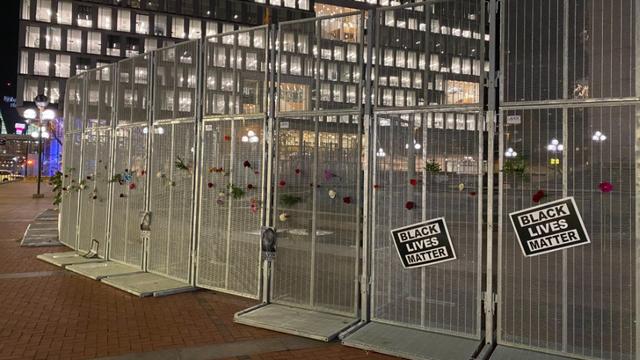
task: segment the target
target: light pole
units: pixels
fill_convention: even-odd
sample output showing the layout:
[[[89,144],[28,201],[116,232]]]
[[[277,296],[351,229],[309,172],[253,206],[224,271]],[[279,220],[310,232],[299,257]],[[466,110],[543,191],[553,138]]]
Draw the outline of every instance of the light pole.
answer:
[[[39,95],[35,97],[34,102],[38,110],[37,112],[33,109],[26,109],[23,114],[24,117],[29,120],[37,120],[38,128],[37,132],[33,132],[31,136],[38,139],[38,165],[37,188],[37,193],[33,194],[33,198],[41,198],[45,196],[41,192],[41,187],[43,144],[43,138],[48,138],[49,134],[44,127],[44,121],[49,121],[54,119],[56,115],[54,111],[46,108],[49,103],[48,98],[44,95]]]

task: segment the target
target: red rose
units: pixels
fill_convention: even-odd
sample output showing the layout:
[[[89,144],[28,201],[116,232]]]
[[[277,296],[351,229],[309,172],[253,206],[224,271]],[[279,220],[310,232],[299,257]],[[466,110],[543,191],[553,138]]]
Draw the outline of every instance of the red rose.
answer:
[[[231,137],[229,135],[225,135],[224,138],[225,141],[231,141]]]
[[[405,207],[407,210],[411,210],[415,208],[415,203],[413,201],[409,201],[405,203]]]
[[[136,188],[136,184],[135,183],[131,183],[129,186],[129,187],[130,190],[134,190]]]
[[[207,184],[208,188],[213,188],[214,186],[215,185],[211,182],[210,182]]]
[[[243,162],[243,166],[246,168],[250,168],[251,166],[250,162],[247,160],[246,160]]]
[[[373,187],[375,189],[379,189],[382,187],[380,185],[376,184],[374,184]]]
[[[349,196],[343,198],[343,202],[346,204],[351,204],[352,200],[351,197],[347,197]]]
[[[280,180],[278,184],[279,187],[284,187],[286,185],[286,181],[284,180]]]
[[[254,189],[254,185],[250,184],[248,184],[247,187],[249,190]]]
[[[415,179],[410,179],[409,181],[410,185],[415,186],[417,185],[417,180]]]
[[[469,193],[471,196],[476,196],[477,194],[477,193],[473,191]]]
[[[295,173],[296,175],[300,175],[301,174],[301,170],[297,168],[296,170],[295,168]]]
[[[535,203],[537,203],[541,201],[545,196],[545,194],[543,190],[538,190],[532,197],[532,201]]]

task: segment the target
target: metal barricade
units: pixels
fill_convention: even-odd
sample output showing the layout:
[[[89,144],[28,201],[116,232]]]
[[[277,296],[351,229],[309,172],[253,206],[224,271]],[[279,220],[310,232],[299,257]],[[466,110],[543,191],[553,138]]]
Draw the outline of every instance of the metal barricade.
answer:
[[[111,180],[113,184],[109,259],[142,269],[143,265],[144,243],[140,228],[146,208],[146,196],[149,174],[148,151],[150,80],[150,54],[146,54],[118,62],[117,75],[117,91],[113,161],[113,170]]]
[[[266,26],[209,37],[204,40],[204,79],[204,116],[201,135],[200,185],[196,285],[207,288],[254,298],[260,297],[261,266],[260,261],[260,227],[263,223],[266,188],[264,181],[267,169],[266,136],[266,108],[268,44],[269,34]]]
[[[151,178],[149,195],[151,218],[151,233],[147,250],[147,271],[185,282],[191,282],[193,224],[194,220],[194,208],[196,144],[196,119],[199,94],[198,86],[199,82],[200,44],[197,40],[156,51],[153,57],[153,107],[151,132],[152,144],[150,155],[150,165]]]
[[[601,2],[593,1],[554,0],[545,3],[530,1],[505,1],[501,10],[503,67],[500,132],[500,188],[498,250],[498,318],[496,359],[530,356],[531,352],[544,359],[562,356],[585,359],[637,359],[640,350],[638,346],[638,306],[637,211],[638,85],[637,25],[638,1]],[[521,246],[509,218],[509,213],[567,197],[573,197],[590,240],[588,244],[528,257],[522,254],[528,243]]]
[[[73,249],[77,248],[78,197],[81,167],[82,135],[82,119],[84,118],[85,104],[85,75],[79,75],[67,81],[65,95],[65,134],[63,154],[63,186],[61,212],[60,241],[67,246]]]
[[[86,73],[86,106],[83,136],[82,167],[79,189],[80,203],[79,207],[80,217],[78,228],[78,250],[86,252],[93,251],[100,257],[105,258],[107,253],[108,243],[107,237],[110,194],[111,152],[113,104],[114,98],[115,84],[113,80],[115,75],[115,65],[110,65]]]

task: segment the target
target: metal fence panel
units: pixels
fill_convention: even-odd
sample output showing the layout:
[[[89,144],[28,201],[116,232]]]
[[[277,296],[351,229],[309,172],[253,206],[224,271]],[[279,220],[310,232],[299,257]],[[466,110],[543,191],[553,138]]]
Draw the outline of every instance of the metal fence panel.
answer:
[[[81,167],[78,189],[79,202],[78,241],[78,250],[88,252],[92,246],[92,229],[94,217],[94,190],[98,169],[96,158],[96,154],[99,138],[98,133],[94,130],[88,130],[82,134],[83,139]]]
[[[81,144],[82,134],[78,132],[74,132],[65,134],[64,142],[63,165],[63,186],[61,212],[61,224],[60,241],[64,244],[71,248],[76,249],[77,245],[76,229],[78,217],[78,194],[77,189],[79,181],[80,167]]]
[[[372,316],[374,320],[434,331],[480,338],[480,318],[482,237],[479,213],[482,189],[479,180],[480,167],[485,165],[480,150],[479,143],[483,127],[479,112],[453,113],[454,120],[446,123],[441,119],[449,117],[449,113],[408,112],[400,114],[377,114],[373,146],[375,153],[373,182],[372,219],[373,242],[372,251]],[[457,258],[456,260],[418,269],[403,269],[389,230],[439,217],[445,217]]]
[[[120,61],[118,65],[116,78],[117,80],[117,97],[116,104],[117,108],[116,117],[116,126],[137,123],[147,123],[149,107],[148,90],[150,82],[150,54],[143,55]]]
[[[205,65],[204,106],[205,121],[203,126],[200,194],[199,205],[200,209],[196,285],[255,298],[260,295],[260,231],[265,191],[263,180],[266,171],[265,130],[268,27],[260,27],[209,37],[204,40]],[[245,117],[206,119],[207,115],[239,114]]]
[[[82,130],[85,106],[85,88],[86,84],[85,79],[85,75],[78,75],[67,80],[64,100],[65,102],[64,108],[65,114],[65,132],[68,132]]]
[[[158,124],[153,126],[153,134],[151,154],[151,169],[153,176],[151,183],[150,196],[151,226],[152,230],[148,245],[148,261],[147,266],[149,271],[184,281],[189,281],[191,262],[191,256],[193,189],[193,184],[195,133],[195,124],[191,121],[178,123]]]
[[[221,120],[206,121],[203,126],[202,170],[197,278],[197,285],[256,298],[260,295],[260,230],[264,196],[263,173],[266,169],[264,151],[264,118]]]
[[[274,173],[275,186],[273,220],[279,233],[277,258],[274,263],[272,278],[273,285],[272,298],[274,302],[342,314],[355,315],[358,286],[358,246],[360,237],[361,165],[361,131],[360,116],[347,114],[338,116],[306,117],[283,117],[278,119]]]
[[[501,193],[502,209],[502,234],[500,243],[499,292],[500,303],[498,337],[500,343],[582,357],[606,359],[635,359],[636,317],[635,299],[636,239],[636,106],[621,107],[523,110],[505,112],[506,116],[519,117],[521,122],[502,126],[503,156]],[[556,200],[565,196],[574,196],[591,240],[591,244],[530,258],[524,257],[507,217],[510,212],[533,206],[537,203]],[[554,139],[563,146],[562,150],[552,146]],[[611,184],[614,189],[610,192],[604,184]]]
[[[636,47],[635,15],[638,4],[635,0],[622,0],[610,2],[594,0],[509,0],[504,1],[502,37],[504,101],[508,102],[549,100],[630,97],[638,96],[635,85]],[[563,65],[566,61],[568,68],[567,76],[563,76]],[[562,95],[566,89],[568,96]]]
[[[151,157],[150,159],[152,176],[150,188],[151,236],[148,243],[147,256],[147,270],[153,272],[187,282],[191,280],[192,222],[193,210],[196,133],[196,106],[197,72],[199,68],[199,42],[193,41],[156,51],[154,55],[154,74],[153,78],[154,102]]]
[[[354,12],[334,16],[281,23],[278,30],[276,71],[278,77],[277,84],[278,100],[277,113],[310,112],[317,110],[358,109],[361,103],[364,37],[364,12]]]
[[[111,180],[113,188],[112,193],[112,202],[109,256],[111,260],[119,261],[133,266],[142,267],[143,253],[143,243],[140,231],[140,225],[145,208],[145,199],[147,171],[147,149],[148,127],[145,125],[117,128],[115,132],[114,167]]]
[[[376,104],[378,108],[476,104],[481,103],[481,88],[479,80],[490,64],[482,58],[484,52],[483,48],[489,39],[485,34],[482,13],[483,1],[473,0],[471,1],[450,1],[436,2],[426,5],[406,5],[380,10],[377,17],[373,64],[375,68],[375,85]]]
[[[115,92],[114,80],[116,73],[116,64],[111,64],[86,73],[87,83],[87,93],[86,94],[87,104],[85,116],[85,129],[100,127],[110,127],[112,123],[114,99],[114,90]]]

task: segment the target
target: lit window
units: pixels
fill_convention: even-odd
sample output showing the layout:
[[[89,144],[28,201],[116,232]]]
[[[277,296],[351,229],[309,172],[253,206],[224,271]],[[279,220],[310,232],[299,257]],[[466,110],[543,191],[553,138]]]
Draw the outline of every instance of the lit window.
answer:
[[[112,28],[112,12],[111,8],[101,7],[98,10],[98,28],[107,30],[111,30]]]
[[[189,21],[189,38],[192,39],[200,39],[202,35],[202,29],[201,20],[191,19]]]
[[[100,55],[101,54],[102,44],[102,38],[101,33],[97,32],[89,32],[88,35],[87,48],[87,52],[92,54],[96,54]]]
[[[20,73],[23,74],[28,74],[28,73],[29,65],[28,67],[29,61],[29,54],[27,51],[23,51],[21,52],[20,61]]]
[[[72,4],[66,1],[62,1],[58,3],[58,8],[56,16],[58,24],[62,24],[71,25],[72,23]]]
[[[26,28],[25,41],[25,47],[39,48],[40,44],[40,28],[36,26],[27,26]]]
[[[228,24],[224,23],[222,27],[222,33],[234,32],[234,25],[232,24]],[[233,36],[224,36],[222,40],[223,43],[226,44],[232,45],[233,43]]]
[[[305,10],[309,10],[309,0],[298,0],[298,5],[299,9]]]
[[[215,35],[218,33],[218,24],[214,22],[207,22],[206,25],[206,35],[207,37]]]
[[[50,62],[50,58],[49,54],[45,53],[34,53],[34,75],[49,76]]]
[[[24,81],[23,98],[24,100],[30,101],[35,98],[38,94],[38,81],[33,79],[27,79]]]
[[[294,0],[284,0],[284,3],[285,7],[295,8],[295,5],[296,1]]]
[[[56,27],[48,27],[47,30],[47,34],[45,38],[46,40],[46,47],[47,49],[56,50],[61,50],[61,29]]]
[[[136,14],[136,33],[141,34],[149,34],[149,17],[148,15]]]
[[[77,22],[78,26],[82,27],[86,27],[89,28],[93,26],[92,12],[92,8],[90,7],[83,6],[79,6],[77,12]]]
[[[22,3],[22,19],[27,20],[31,19],[30,18],[31,0],[23,0]]]
[[[38,21],[51,22],[51,17],[52,13],[51,6],[51,0],[37,0],[36,13],[36,20]]]
[[[79,30],[68,29],[67,32],[67,51],[74,52],[81,52],[82,50],[82,32]]]
[[[167,34],[167,20],[166,16],[162,15],[156,15],[155,17],[154,26],[154,30],[153,34],[157,36],[166,36]]]
[[[46,81],[45,84],[44,93],[48,96],[50,103],[58,103],[59,101],[60,96],[59,83],[58,81]]]
[[[146,39],[145,40],[145,52],[148,52],[157,49],[157,40],[152,38],[148,38]]]
[[[119,31],[126,32],[130,32],[131,28],[131,15],[129,10],[119,9],[118,11],[118,15],[117,30]]]
[[[176,17],[172,19],[172,29],[171,36],[175,38],[184,38],[186,37],[185,26],[185,22],[184,18],[178,17]]]

